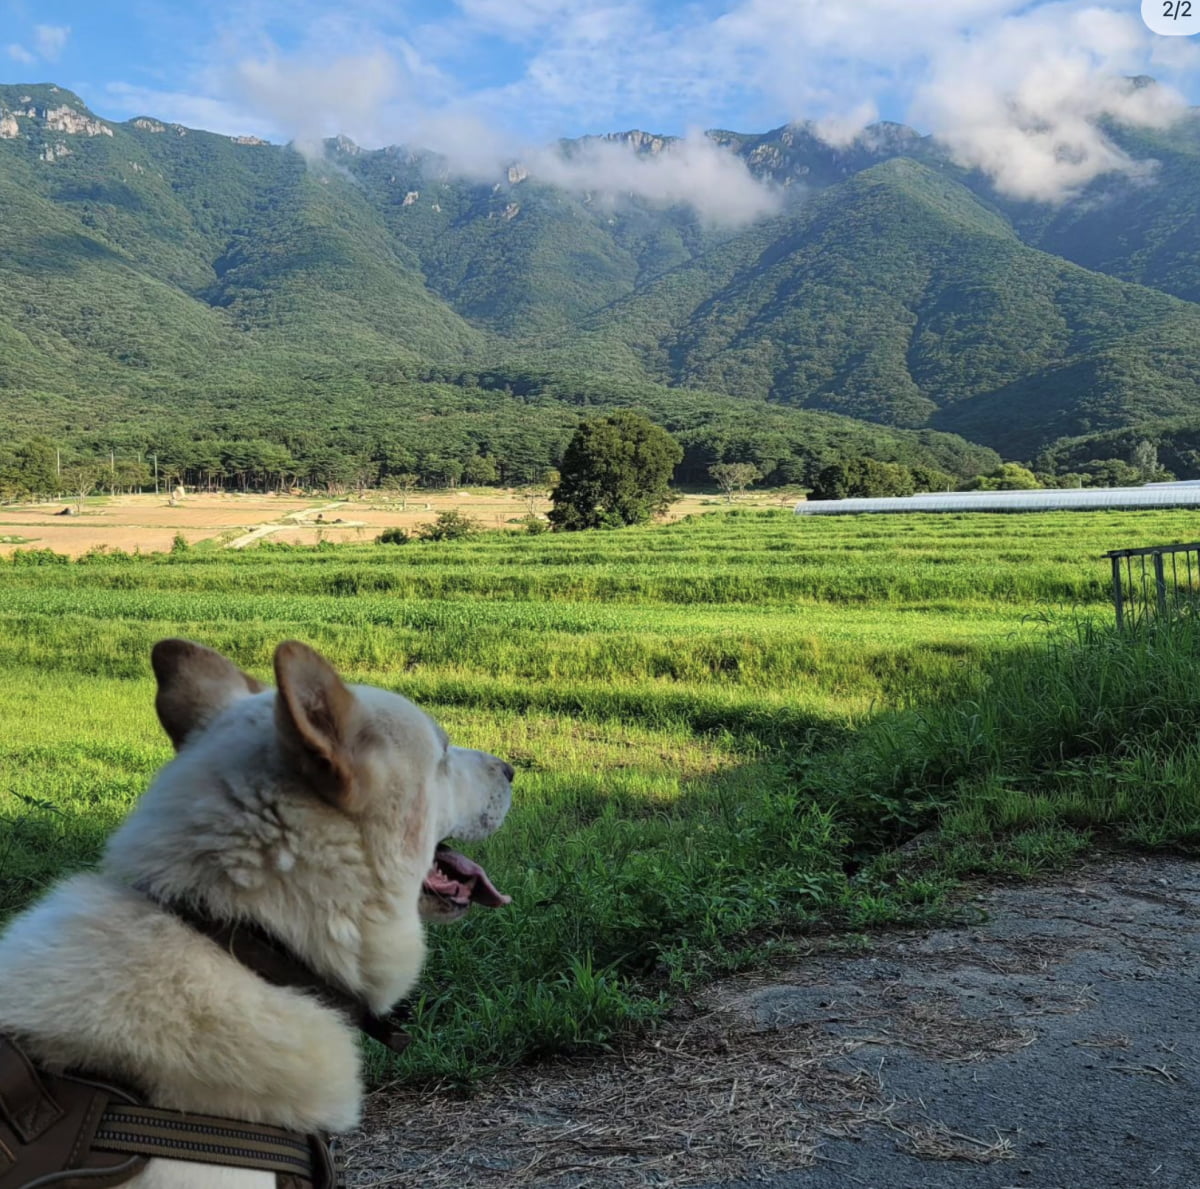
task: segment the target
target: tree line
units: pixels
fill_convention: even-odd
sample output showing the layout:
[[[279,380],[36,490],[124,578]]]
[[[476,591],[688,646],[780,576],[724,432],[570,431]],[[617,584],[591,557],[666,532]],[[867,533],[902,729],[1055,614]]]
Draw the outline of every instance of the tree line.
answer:
[[[192,490],[258,492],[316,489],[338,494],[380,487],[431,487],[544,484],[550,466],[506,465],[499,458],[472,453],[465,456],[351,453],[325,446],[299,458],[281,444],[263,439],[235,440],[204,440],[169,444],[158,450],[139,451],[132,457],[89,454],[58,446],[47,436],[34,436],[7,448],[0,447],[0,498],[10,499],[89,495],[95,492],[120,493],[171,489],[180,484]]]
[[[927,466],[908,466],[862,457],[832,464],[817,474],[808,496],[810,500],[831,500],[849,498],[899,497],[943,491],[1021,490],[1043,488],[1139,486],[1148,482],[1168,481],[1176,477],[1159,463],[1156,447],[1142,439],[1134,444],[1128,461],[1118,458],[1094,459],[1072,471],[1055,471],[1049,456],[1041,456],[1036,463],[1041,469],[1035,470],[1014,462],[1008,462],[964,480],[949,473]]]
[[[349,454],[332,446],[319,446],[298,458],[284,445],[265,439],[176,441],[132,457],[86,455],[59,447],[47,436],[35,436],[0,451],[0,499],[71,497],[78,501],[95,492],[169,491],[179,484],[194,490],[257,492],[314,489],[336,494],[382,488],[403,499],[416,489],[498,485],[550,488],[561,482],[560,465],[570,474],[581,448],[588,457],[614,459],[629,447],[621,436],[653,426],[663,433],[652,449],[672,461],[666,478],[678,483],[718,487],[729,498],[751,486],[808,486],[811,499],[909,495],[923,492],[1050,487],[1135,485],[1174,477],[1159,463],[1156,448],[1144,439],[1133,443],[1128,461],[1118,458],[1092,460],[1075,470],[1056,473],[1049,455],[1037,459],[1037,471],[1009,462],[968,477],[925,464],[888,461],[861,455],[817,465],[779,463],[779,443],[749,428],[736,434],[721,426],[704,433],[671,435],[640,413],[626,410],[582,422],[559,456],[512,459],[474,452],[458,455],[397,449]],[[631,499],[627,491],[617,502]]]

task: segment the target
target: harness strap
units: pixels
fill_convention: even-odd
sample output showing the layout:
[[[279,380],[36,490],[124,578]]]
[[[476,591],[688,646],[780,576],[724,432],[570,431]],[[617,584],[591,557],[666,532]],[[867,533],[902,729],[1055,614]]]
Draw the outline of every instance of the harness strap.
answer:
[[[316,1187],[328,1182],[314,1166],[319,1139],[264,1124],[252,1124],[226,1118],[176,1112],[153,1107],[114,1103],[104,1111],[91,1146],[103,1150],[273,1172],[279,1175],[299,1177]]]
[[[0,1033],[0,1117],[8,1121],[22,1143],[31,1144],[63,1116],[63,1111],[47,1090],[33,1065],[22,1051],[5,1036]]]
[[[278,1189],[339,1189],[344,1183],[339,1158],[332,1152],[326,1135],[294,1132],[278,1126],[143,1105],[127,1088],[95,1079],[83,1072],[51,1072],[33,1062],[15,1037],[0,1033],[0,1189],[115,1189],[141,1173],[150,1159],[162,1158],[271,1173]]]

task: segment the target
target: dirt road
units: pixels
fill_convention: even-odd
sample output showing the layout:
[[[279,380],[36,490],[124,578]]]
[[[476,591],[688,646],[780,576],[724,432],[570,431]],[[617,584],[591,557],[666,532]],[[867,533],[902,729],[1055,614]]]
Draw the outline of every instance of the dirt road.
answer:
[[[1200,1082],[1200,863],[1129,858],[1097,864],[1052,884],[993,890],[971,904],[973,921],[959,928],[877,937],[863,948],[816,951],[789,971],[721,984],[674,1021],[655,1046],[574,1066],[555,1065],[513,1074],[471,1102],[389,1092],[375,1096],[367,1129],[349,1141],[351,1186],[704,1186],[708,1189],[1010,1189],[1193,1189],[1200,1184],[1200,1143],[1196,1092]]]

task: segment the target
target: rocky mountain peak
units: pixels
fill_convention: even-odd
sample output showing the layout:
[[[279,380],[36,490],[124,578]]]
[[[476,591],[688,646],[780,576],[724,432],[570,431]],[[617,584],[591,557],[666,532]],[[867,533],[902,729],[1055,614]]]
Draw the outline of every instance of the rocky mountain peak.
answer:
[[[23,135],[31,139],[45,140],[45,133],[59,133],[71,136],[113,136],[112,128],[94,115],[76,95],[50,84],[31,86],[0,86],[0,139],[17,139]],[[52,160],[70,153],[62,141],[43,146],[42,160]]]

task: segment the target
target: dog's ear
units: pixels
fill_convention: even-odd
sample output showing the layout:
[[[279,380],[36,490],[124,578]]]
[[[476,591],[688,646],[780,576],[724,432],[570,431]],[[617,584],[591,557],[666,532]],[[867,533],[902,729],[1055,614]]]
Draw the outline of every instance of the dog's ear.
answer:
[[[278,646],[273,659],[279,695],[276,700],[276,723],[282,743],[297,761],[320,796],[335,807],[351,813],[357,806],[357,786],[350,746],[355,727],[355,698],[328,661],[307,645],[294,641],[285,641]]]
[[[156,643],[151,652],[151,661],[158,685],[155,706],[160,721],[177,751],[193,733],[202,728],[233,700],[263,691],[266,687],[214,650],[183,639],[166,639]]]

